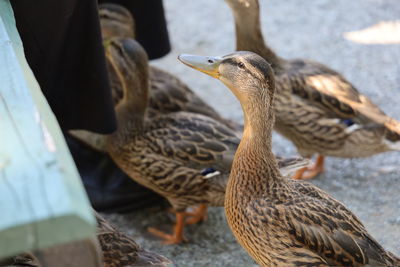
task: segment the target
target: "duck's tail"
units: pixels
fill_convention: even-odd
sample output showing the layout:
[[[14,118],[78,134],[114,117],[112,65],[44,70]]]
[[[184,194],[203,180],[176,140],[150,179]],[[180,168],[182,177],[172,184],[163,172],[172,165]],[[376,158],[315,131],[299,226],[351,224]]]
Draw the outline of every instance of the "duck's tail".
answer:
[[[146,266],[163,267],[172,264],[170,260],[165,257],[155,253],[144,250],[140,250],[142,251],[138,251],[138,256],[137,261],[136,261],[134,266]]]
[[[400,122],[392,118],[390,118],[384,125],[386,129],[385,138],[385,142],[387,146],[388,146],[390,150],[399,151],[400,151]]]
[[[387,253],[387,254],[390,259],[391,264],[387,266],[390,267],[400,267],[400,258],[393,254],[394,253],[388,252]]]
[[[312,162],[308,159],[300,157],[285,157],[276,156],[278,166],[282,175],[286,177],[286,176],[290,176],[295,173],[295,172],[301,168],[309,166]]]
[[[97,236],[102,250],[104,267],[112,266],[131,267],[142,267],[153,266],[162,267],[167,266],[172,263],[165,257],[153,252],[147,251],[142,248],[129,236],[117,230],[106,221],[97,213],[95,213],[98,225],[97,228]]]

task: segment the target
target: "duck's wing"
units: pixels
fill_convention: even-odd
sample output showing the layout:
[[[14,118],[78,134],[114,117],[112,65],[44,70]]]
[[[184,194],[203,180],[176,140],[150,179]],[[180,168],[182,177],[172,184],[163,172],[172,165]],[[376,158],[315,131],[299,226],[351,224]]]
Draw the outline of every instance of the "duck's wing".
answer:
[[[290,186],[294,186],[297,189],[291,192],[293,198],[290,198],[290,203],[280,204],[266,208],[267,213],[278,214],[282,219],[283,228],[286,232],[296,244],[301,246],[307,250],[312,254],[317,254],[333,266],[396,266],[391,264],[396,260],[388,254],[368,233],[359,219],[342,204],[314,186],[310,184],[304,183],[292,182]]]
[[[383,125],[391,120],[387,115],[366,96],[362,94],[348,81],[341,75],[335,71],[321,64],[312,61],[304,60],[294,60],[289,62],[285,73],[281,74],[279,79],[282,79],[283,84],[290,84],[291,89],[291,93],[297,96],[309,105],[317,106],[325,111],[329,115],[345,119],[358,118],[359,121],[367,120],[366,121],[378,123]]]
[[[306,135],[312,135],[314,140],[320,138],[325,145],[330,137],[337,141],[331,144],[337,149],[337,143],[346,139],[352,132],[356,131],[367,139],[369,135],[377,135],[378,139],[374,142],[383,142],[378,136],[382,136],[387,140],[386,144],[393,150],[398,150],[399,145],[397,143],[400,139],[400,122],[388,116],[366,96],[360,93],[354,86],[338,73],[321,64],[315,62],[304,60],[294,60],[288,62],[285,71],[281,73],[277,76],[278,81],[276,86],[291,100],[280,99],[287,102],[283,105],[282,116],[286,119],[280,123],[296,124],[295,130]]]
[[[149,145],[153,147],[154,152],[162,156],[181,162],[184,166],[200,170],[212,168],[220,172],[229,172],[235,152],[240,140],[231,129],[219,122],[211,118],[198,114],[186,112],[177,112],[150,119],[150,125],[143,138],[149,141]]]
[[[222,123],[234,130],[239,130],[242,128],[239,124],[224,118],[213,108],[202,99],[177,77],[157,67],[151,66],[150,71],[150,83],[151,85],[149,103],[150,111],[153,110],[158,113],[166,113],[182,111],[195,113],[204,115]]]
[[[149,106],[154,109],[160,112],[171,112],[184,111],[202,114],[215,119],[219,119],[220,117],[218,113],[213,108],[207,104],[186,85],[179,79],[173,75],[159,68],[152,66],[150,69],[150,78],[151,84]]]
[[[202,115],[185,112],[179,112],[157,117],[151,120],[151,129],[146,133],[145,140],[152,140],[152,148],[156,143],[155,152],[159,153],[168,158],[183,162],[186,167],[196,168],[209,173],[213,169],[222,173],[229,173],[232,164],[233,158],[240,141],[235,132],[220,122],[208,117]],[[283,176],[289,175],[297,170],[310,164],[310,160],[300,157],[284,157],[276,156],[278,166]]]
[[[97,237],[101,246],[103,257],[104,266],[109,267],[119,266],[123,267],[156,266],[167,266],[171,263],[167,258],[152,252],[147,251],[142,248],[130,237],[117,230],[104,220],[100,215],[96,213],[96,217],[98,225],[97,230]]]
[[[277,164],[278,162],[278,167],[280,170],[282,176],[290,176],[295,173],[295,172],[301,168],[308,166],[312,163],[309,159],[301,157],[286,157],[276,156]]]

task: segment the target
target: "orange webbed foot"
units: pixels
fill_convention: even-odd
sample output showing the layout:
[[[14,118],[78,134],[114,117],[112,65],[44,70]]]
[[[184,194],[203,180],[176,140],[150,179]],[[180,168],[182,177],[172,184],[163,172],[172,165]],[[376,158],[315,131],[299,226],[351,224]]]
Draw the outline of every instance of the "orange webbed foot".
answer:
[[[187,242],[187,240],[183,235],[183,231],[185,223],[185,214],[182,212],[175,212],[176,216],[176,222],[173,230],[173,234],[168,234],[160,230],[156,229],[152,227],[148,228],[148,231],[152,234],[164,240],[162,244],[178,244],[183,242]]]
[[[190,218],[186,220],[186,224],[195,224],[201,221],[205,221],[207,218],[207,207],[205,204],[201,204],[192,212],[185,212],[186,216],[190,217]]]
[[[167,245],[174,244],[179,244],[183,242],[187,242],[187,240],[183,235],[179,236],[178,236],[175,234],[168,234],[158,229],[151,227],[149,227],[148,230],[150,233],[164,240],[162,243]]]
[[[293,179],[300,180],[306,180],[311,179],[315,177],[321,173],[324,172],[324,156],[320,155],[318,155],[317,159],[313,167],[305,167],[300,169],[294,174]]]

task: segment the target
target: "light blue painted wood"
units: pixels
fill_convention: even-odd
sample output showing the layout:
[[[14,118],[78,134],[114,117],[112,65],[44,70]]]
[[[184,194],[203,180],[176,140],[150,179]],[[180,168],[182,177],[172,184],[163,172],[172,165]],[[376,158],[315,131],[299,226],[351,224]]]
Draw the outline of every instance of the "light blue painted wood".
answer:
[[[44,97],[25,59],[22,44],[15,25],[12,9],[8,0],[0,0],[0,218],[0,258],[24,251],[43,248],[60,243],[87,238],[93,236],[96,224],[80,179],[57,122]]]

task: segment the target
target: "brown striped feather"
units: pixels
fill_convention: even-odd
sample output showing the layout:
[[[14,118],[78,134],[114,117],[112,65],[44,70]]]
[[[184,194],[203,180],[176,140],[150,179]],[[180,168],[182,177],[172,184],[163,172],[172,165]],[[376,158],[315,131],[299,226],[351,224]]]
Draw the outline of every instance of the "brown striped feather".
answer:
[[[283,266],[287,267],[310,266],[361,266],[390,267],[400,266],[400,259],[386,251],[369,234],[360,220],[349,210],[344,205],[310,183],[289,179],[280,174],[277,161],[271,150],[272,132],[274,121],[274,95],[275,91],[274,72],[268,63],[259,55],[249,52],[239,52],[223,57],[217,68],[218,78],[226,84],[240,101],[246,119],[244,127],[243,137],[235,154],[226,190],[225,205],[227,220],[236,238],[258,264],[262,266]],[[230,62],[242,62],[245,68]],[[200,61],[197,57],[196,62]]]
[[[395,150],[400,150],[400,123],[388,116],[366,96],[362,94],[348,81],[339,73],[322,64],[313,61],[300,59],[288,60],[279,57],[264,41],[261,30],[258,0],[225,0],[232,9],[235,18],[237,50],[242,50],[255,52],[271,63],[276,75],[276,100],[275,104],[276,120],[275,129],[294,143],[302,156],[308,157],[316,153],[329,156],[345,157],[349,158],[370,156],[378,153]],[[356,125],[352,127],[345,124],[345,120],[349,120]]]

